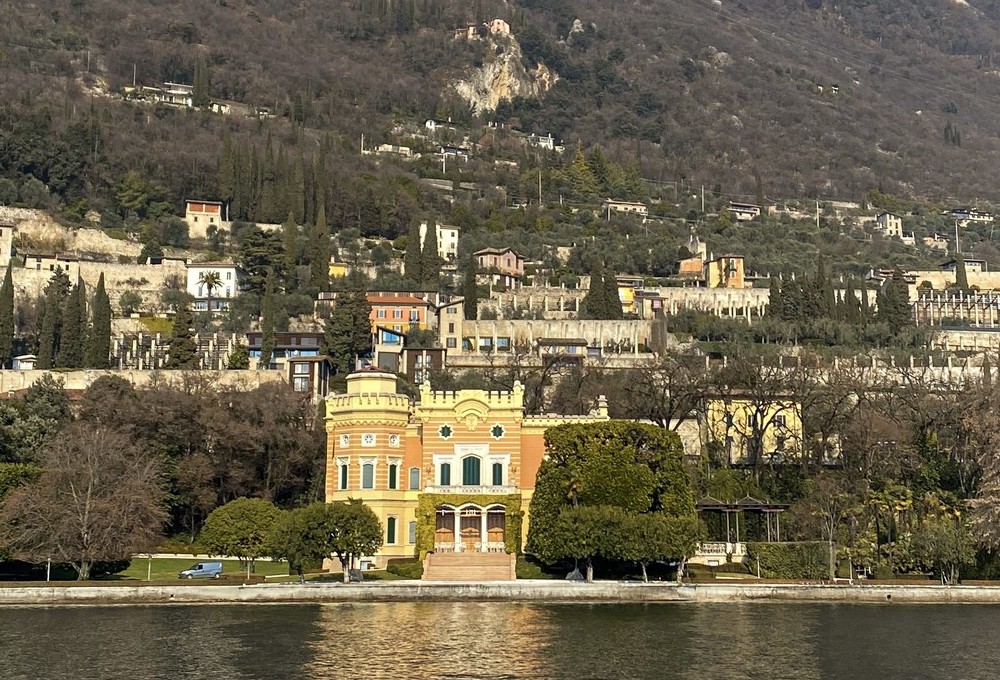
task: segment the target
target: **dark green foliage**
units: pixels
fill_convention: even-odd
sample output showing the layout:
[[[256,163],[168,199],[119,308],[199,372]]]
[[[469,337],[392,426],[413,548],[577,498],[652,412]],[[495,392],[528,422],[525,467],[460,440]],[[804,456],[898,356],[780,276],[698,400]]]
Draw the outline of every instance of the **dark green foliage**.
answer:
[[[325,206],[319,205],[315,222],[312,227],[310,238],[310,247],[311,285],[321,290],[327,290],[329,282],[330,250],[330,234],[327,225]]]
[[[411,281],[416,282],[422,282],[424,278],[422,266],[423,261],[420,236],[420,227],[418,223],[414,222],[411,226],[407,236],[406,247],[403,264],[405,277]]]
[[[282,227],[282,232],[286,275],[285,286],[285,290],[294,290],[296,286],[295,275],[298,262],[298,227],[291,212],[288,216]]]
[[[242,370],[249,369],[250,365],[250,358],[248,350],[245,346],[239,345],[233,349],[227,358],[227,370]]]
[[[969,291],[969,285],[967,271],[964,256],[962,252],[956,252],[956,276],[955,287],[962,291]]]
[[[432,219],[428,219],[420,260],[421,280],[426,285],[437,288],[442,262],[438,252],[438,244],[436,222]]]
[[[269,270],[273,270],[275,277],[280,280],[284,280],[287,275],[285,268],[285,256],[281,236],[276,233],[262,231],[258,229],[253,229],[244,235],[239,249],[239,265],[246,273],[245,289],[249,292],[253,292],[262,295],[266,286],[266,282]]]
[[[63,315],[63,309],[69,294],[70,284],[68,276],[58,267],[46,287],[44,302],[44,309],[39,337],[36,368],[43,369],[52,368],[58,355],[62,331]]]
[[[12,261],[8,265],[0,291],[0,368],[5,368],[9,366],[13,357],[13,345],[15,328],[14,317],[14,290],[12,278]]]
[[[158,241],[152,240],[145,243],[144,244],[137,259],[138,264],[144,264],[149,262],[151,258],[161,258],[164,256],[164,252]]]
[[[109,367],[112,310],[110,300],[106,292],[103,272],[99,278],[93,299],[92,324],[87,340],[85,363],[86,368],[104,369]]]
[[[71,290],[63,315],[62,329],[56,365],[65,368],[83,368],[84,353],[87,339],[86,308],[85,290],[82,282],[78,282]]]
[[[909,301],[909,293],[903,272],[897,269],[893,274],[891,279],[887,280],[879,291],[877,298],[877,321],[885,324],[891,329],[900,329],[913,325],[913,318]]]
[[[784,307],[784,299],[779,279],[771,277],[769,285],[769,300],[767,314],[770,318],[779,319],[783,319],[785,314]]]
[[[195,63],[193,82],[192,102],[195,107],[203,107],[208,106],[211,102],[209,94],[209,69],[204,57],[199,56]]]
[[[357,290],[341,294],[325,324],[325,352],[341,373],[349,373],[354,369],[356,357],[365,356],[370,353],[372,346],[371,324],[370,320],[371,308],[363,291]]]
[[[8,493],[15,488],[35,481],[41,473],[42,469],[35,465],[27,463],[10,463],[0,462],[0,506]]]
[[[478,264],[475,256],[470,256],[466,262],[463,274],[463,284],[462,288],[463,302],[463,310],[464,318],[468,320],[476,320],[478,316],[479,290],[477,282]]]
[[[422,577],[423,571],[423,563],[417,559],[410,558],[402,559],[397,558],[388,560],[386,571],[391,574],[397,575],[406,579],[418,580]]]
[[[185,305],[178,309],[174,320],[173,327],[168,343],[168,358],[165,367],[169,369],[192,369],[197,367],[197,346],[195,341],[194,322],[190,308]]]
[[[747,542],[748,559],[751,572],[756,574],[759,563],[761,577],[766,578],[789,579],[806,579],[819,580],[829,578],[829,552],[827,542],[808,542],[781,543],[773,542]]]
[[[605,312],[602,318],[609,320],[619,320],[623,318],[623,311],[616,277],[614,271],[605,268],[602,283],[604,290],[604,298],[606,302]]]
[[[273,270],[269,270],[262,305],[262,316],[261,320],[262,340],[261,356],[259,360],[259,368],[269,369],[276,341],[275,334],[276,311],[275,306],[275,278]]]
[[[603,263],[599,259],[591,271],[590,287],[582,302],[581,309],[581,317],[591,319],[607,319],[611,302],[608,297],[608,289],[604,282],[605,272]],[[615,295],[617,299],[617,290]]]

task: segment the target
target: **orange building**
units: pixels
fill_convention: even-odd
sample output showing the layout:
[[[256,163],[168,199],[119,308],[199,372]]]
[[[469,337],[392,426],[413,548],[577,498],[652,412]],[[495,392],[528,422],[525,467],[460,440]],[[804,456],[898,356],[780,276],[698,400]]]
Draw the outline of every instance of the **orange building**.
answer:
[[[429,328],[433,305],[425,299],[412,295],[392,295],[371,293],[366,296],[371,308],[370,318],[372,326],[372,332],[377,335],[377,343],[395,344],[398,338],[392,331],[405,334],[412,326],[422,330]]]
[[[518,382],[510,392],[474,390],[434,392],[425,381],[416,404],[397,391],[395,375],[368,370],[347,376],[347,394],[329,396],[326,403],[327,457],[325,492],[327,502],[360,499],[377,514],[384,530],[384,548],[364,561],[380,568],[391,558],[418,557],[425,560],[424,578],[435,578],[435,573],[461,579],[455,569],[466,568],[472,577],[482,579],[494,569],[493,578],[512,578],[515,556],[524,548],[536,475],[545,452],[544,432],[558,424],[608,421],[606,402],[601,398],[597,411],[581,416],[524,416],[522,387]]]

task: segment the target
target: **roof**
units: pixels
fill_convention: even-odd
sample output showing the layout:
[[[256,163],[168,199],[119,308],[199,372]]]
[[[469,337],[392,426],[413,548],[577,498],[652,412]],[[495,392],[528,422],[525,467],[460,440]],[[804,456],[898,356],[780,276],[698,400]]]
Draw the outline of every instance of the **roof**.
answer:
[[[390,305],[395,304],[418,305],[431,306],[431,303],[422,298],[411,296],[388,296],[366,295],[366,298],[369,304]]]
[[[185,203],[199,203],[211,205],[219,205],[219,206],[223,205],[223,202],[219,201],[208,200],[200,199],[185,199]]]
[[[587,345],[588,343],[587,339],[577,338],[540,338],[536,341],[541,345],[566,346]]]
[[[509,252],[521,259],[525,259],[510,247],[502,249],[492,248],[484,248],[475,252],[474,255],[501,255]]]
[[[200,268],[204,267],[223,268],[239,268],[237,264],[232,262],[200,262],[194,263],[186,261],[185,266],[189,268]]]

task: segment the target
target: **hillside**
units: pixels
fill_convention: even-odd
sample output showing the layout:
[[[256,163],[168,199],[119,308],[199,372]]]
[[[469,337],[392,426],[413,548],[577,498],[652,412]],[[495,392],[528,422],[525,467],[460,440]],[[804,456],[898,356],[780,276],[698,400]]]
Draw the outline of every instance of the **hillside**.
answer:
[[[662,0],[616,5],[588,0],[523,0],[517,4],[483,0],[472,5],[446,0],[223,0],[50,0],[35,4],[4,2],[5,21],[1,28],[0,90],[3,94],[0,201],[38,203],[40,187],[25,178],[39,179],[62,206],[114,206],[116,186],[129,168],[156,184],[157,198],[176,206],[185,195],[220,196],[217,175],[224,129],[259,150],[272,143],[275,162],[311,155],[315,139],[330,135],[341,186],[374,169],[348,156],[363,132],[371,144],[393,141],[394,124],[448,116],[472,132],[489,121],[563,139],[567,146],[602,147],[609,159],[625,165],[634,160],[645,179],[715,187],[726,194],[782,200],[810,197],[856,199],[873,188],[911,198],[992,202],[999,179],[1000,121],[992,112],[1000,101],[1000,65],[994,64],[1000,39],[1000,2],[989,0],[919,0],[912,2],[831,3],[824,0]],[[497,17],[508,19],[528,73],[542,65],[547,86],[510,90],[529,94],[474,116],[460,94],[477,88],[455,86],[495,60],[492,41],[453,40],[454,28]],[[131,83],[193,82],[200,63],[207,70],[211,97],[271,109],[278,119],[264,122],[159,109],[151,113],[102,96]],[[476,170],[478,179],[495,184],[504,180]]]

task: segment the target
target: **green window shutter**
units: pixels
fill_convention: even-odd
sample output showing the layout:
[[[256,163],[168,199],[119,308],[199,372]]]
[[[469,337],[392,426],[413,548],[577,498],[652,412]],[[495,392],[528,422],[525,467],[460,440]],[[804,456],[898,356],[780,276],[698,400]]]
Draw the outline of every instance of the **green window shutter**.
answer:
[[[388,489],[397,489],[397,474],[398,466],[394,464],[389,466],[388,475]]]
[[[387,544],[396,544],[396,517],[387,517]]]
[[[492,484],[495,486],[499,486],[503,485],[503,465],[500,463],[493,463],[492,468]]]
[[[442,463],[440,469],[440,486],[451,486],[450,472],[451,472],[449,463]]]
[[[480,460],[478,457],[470,456],[463,459],[463,485],[468,486],[476,486],[480,485]]]
[[[348,474],[349,470],[348,465],[340,465],[340,489],[345,491],[348,487]]]
[[[367,463],[362,466],[362,489],[374,489],[374,464],[370,463]]]

